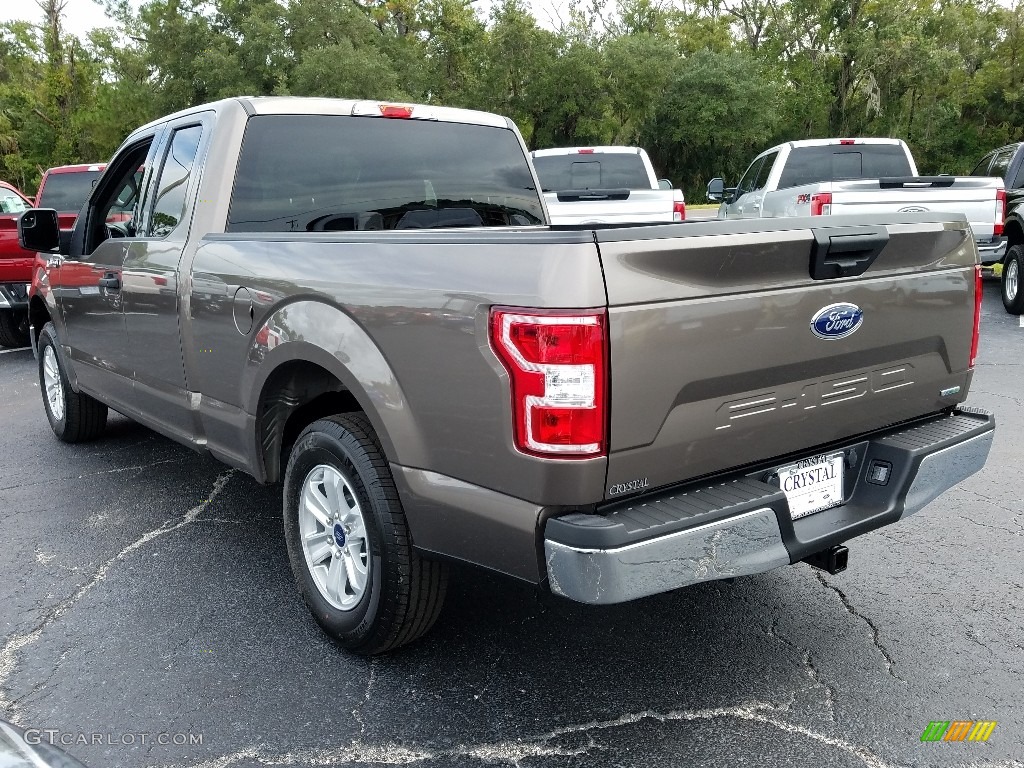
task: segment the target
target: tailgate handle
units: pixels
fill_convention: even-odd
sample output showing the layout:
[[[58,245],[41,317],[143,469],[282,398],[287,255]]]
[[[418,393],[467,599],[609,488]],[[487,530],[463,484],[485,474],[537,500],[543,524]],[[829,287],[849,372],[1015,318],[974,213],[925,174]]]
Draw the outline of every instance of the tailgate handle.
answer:
[[[625,200],[629,198],[631,190],[627,188],[595,188],[593,189],[570,189],[557,191],[556,195],[559,202],[573,202],[597,200]]]
[[[953,176],[920,176],[918,177],[908,176],[906,177],[887,177],[879,179],[879,185],[880,189],[925,187],[940,188],[947,188],[952,186],[957,178]]]
[[[886,228],[855,228],[813,230],[815,241],[812,247],[810,265],[810,277],[815,280],[821,280],[859,276],[869,268],[888,243],[889,234]]]

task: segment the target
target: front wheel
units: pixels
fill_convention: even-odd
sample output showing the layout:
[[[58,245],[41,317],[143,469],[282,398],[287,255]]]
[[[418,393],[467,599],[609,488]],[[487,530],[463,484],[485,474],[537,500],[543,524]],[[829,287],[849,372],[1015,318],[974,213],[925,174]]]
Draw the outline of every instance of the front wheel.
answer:
[[[395,485],[379,442],[365,416],[354,414],[319,419],[302,432],[291,451],[284,479],[284,525],[289,561],[300,592],[318,624],[347,650],[364,655],[380,654],[417,639],[432,626],[442,608],[447,582],[447,567],[442,563],[424,560],[415,552]]]
[[[1001,291],[1003,303],[1007,312],[1016,315],[1024,314],[1024,293],[1022,293],[1020,284],[1021,278],[1024,273],[1024,246],[1018,244],[1012,247],[1007,254],[1004,261],[1001,282]]]
[[[56,333],[52,323],[47,323],[40,333],[38,354],[40,386],[47,418],[53,432],[61,441],[71,443],[82,442],[98,438],[105,429],[108,412],[107,406],[84,393],[75,393],[71,387],[64,370],[57,349]]]

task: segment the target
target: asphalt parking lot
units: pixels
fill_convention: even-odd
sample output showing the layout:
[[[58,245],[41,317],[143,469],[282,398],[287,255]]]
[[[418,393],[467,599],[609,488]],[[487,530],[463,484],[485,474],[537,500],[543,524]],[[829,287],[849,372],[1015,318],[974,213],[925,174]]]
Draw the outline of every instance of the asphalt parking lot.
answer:
[[[1024,767],[1024,414],[1024,327],[1001,309],[996,282],[986,284],[981,354],[969,403],[997,412],[997,436],[987,468],[906,522],[850,542],[850,570],[833,577],[802,565],[728,583],[716,582],[618,607],[581,607],[472,571],[458,571],[438,625],[422,642],[371,662],[341,653],[321,634],[295,593],[283,542],[279,493],[112,414],[106,439],[79,447],[59,444],[46,425],[31,351],[0,354],[0,709],[10,721],[74,742],[65,749],[93,768],[124,766],[307,766],[404,764],[423,766],[931,766]],[[999,722],[986,743],[920,742],[929,721],[992,720]]]

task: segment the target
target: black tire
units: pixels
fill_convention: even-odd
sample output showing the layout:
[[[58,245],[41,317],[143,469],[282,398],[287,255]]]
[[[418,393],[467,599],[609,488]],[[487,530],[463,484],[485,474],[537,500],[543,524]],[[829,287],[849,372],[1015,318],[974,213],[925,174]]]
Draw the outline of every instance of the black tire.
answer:
[[[0,346],[12,348],[25,347],[30,344],[29,332],[28,315],[26,310],[2,310],[0,314]]]
[[[1001,293],[1004,306],[1008,313],[1018,315],[1024,314],[1024,293],[1021,289],[1021,281],[1024,276],[1024,245],[1019,244],[1013,246],[1008,252],[1004,260],[1001,281]]]
[[[414,551],[399,496],[377,436],[363,414],[331,416],[312,423],[301,433],[291,451],[284,479],[284,526],[288,555],[298,589],[318,624],[346,650],[363,655],[380,654],[416,640],[430,629],[441,610],[447,586],[447,565],[423,559]],[[300,498],[307,476],[326,464],[349,478],[362,515],[368,548],[366,586],[354,606],[345,611],[333,605],[323,596],[306,558],[300,534]]]
[[[53,323],[47,323],[40,333],[38,348],[39,380],[46,416],[54,433],[62,442],[75,443],[93,440],[101,436],[105,429],[108,412],[106,405],[83,393],[77,393],[72,390],[62,364]],[[51,355],[47,353],[48,349],[52,351],[52,359],[57,368],[60,384],[58,396],[63,404],[63,413],[59,418],[54,412],[49,399],[45,368]]]

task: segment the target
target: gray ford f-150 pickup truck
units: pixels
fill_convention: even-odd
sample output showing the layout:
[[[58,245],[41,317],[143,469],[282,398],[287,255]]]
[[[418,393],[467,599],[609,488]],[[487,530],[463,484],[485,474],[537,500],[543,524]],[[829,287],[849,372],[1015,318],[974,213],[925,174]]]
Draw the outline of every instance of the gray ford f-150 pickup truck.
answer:
[[[869,220],[849,216],[617,227],[550,227],[533,168],[515,124],[491,114],[413,105],[292,98],[236,98],[190,109],[135,130],[112,159],[76,224],[68,253],[60,254],[56,212],[34,208],[21,216],[18,229],[25,247],[50,255],[33,280],[30,311],[46,415],[56,436],[71,443],[99,436],[109,407],[268,483],[282,481],[286,541],[298,588],[321,626],[353,652],[378,653],[415,639],[429,628],[441,608],[449,559],[473,563],[589,604],[624,601],[711,579],[750,574],[805,560],[835,572],[844,567],[843,541],[911,515],[984,464],[994,432],[992,416],[963,407],[976,355],[980,300],[977,252],[966,220],[919,213]],[[131,220],[109,223],[107,212],[125,198],[135,201]]]

